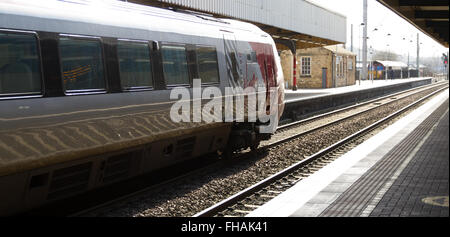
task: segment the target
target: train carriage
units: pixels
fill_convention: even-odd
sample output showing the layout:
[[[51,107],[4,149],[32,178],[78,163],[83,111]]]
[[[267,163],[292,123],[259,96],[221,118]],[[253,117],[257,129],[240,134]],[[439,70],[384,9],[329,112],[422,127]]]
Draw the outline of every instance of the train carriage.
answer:
[[[115,1],[48,0],[44,1],[0,1],[0,215],[6,215],[15,213],[165,167],[208,153],[229,148],[238,149],[251,146],[268,136],[257,131],[258,122],[175,122],[170,116],[170,110],[175,101],[169,98],[174,88],[184,88],[192,94],[194,78],[201,78],[201,88],[216,87],[225,95],[226,88],[254,88],[270,95],[269,88],[275,88],[278,95],[275,105],[278,112],[276,119],[281,115],[284,106],[283,77],[279,58],[272,38],[254,25],[233,20],[219,19],[206,15],[143,6]]]

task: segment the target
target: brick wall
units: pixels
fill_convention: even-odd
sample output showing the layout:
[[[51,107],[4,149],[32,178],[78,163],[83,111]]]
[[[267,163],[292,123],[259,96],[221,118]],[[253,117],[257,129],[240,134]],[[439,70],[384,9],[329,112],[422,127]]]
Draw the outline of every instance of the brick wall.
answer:
[[[330,51],[323,48],[310,48],[308,49],[302,49],[297,51],[297,59],[298,65],[297,72],[299,76],[299,80],[298,84],[299,88],[322,88],[322,69],[325,68],[327,69],[327,87],[332,87],[332,55]],[[311,57],[311,75],[301,75],[302,57]]]
[[[280,54],[281,63],[282,69],[284,76],[285,84],[287,81],[288,85],[287,88],[292,89],[293,83],[293,56],[291,51],[289,50],[283,50]]]
[[[307,49],[302,49],[297,51],[298,70],[299,80],[299,88],[322,88],[322,69],[326,68],[327,73],[326,80],[326,88],[338,87],[351,85],[355,85],[356,67],[356,55],[337,54],[341,57],[343,65],[341,66],[342,72],[336,75],[336,85],[333,85],[333,74],[336,73],[336,68],[333,67],[333,63],[335,63],[335,59],[333,59],[333,52],[327,49],[323,48],[311,48]],[[301,70],[301,57],[311,57],[311,76],[302,75],[300,74]],[[351,69],[349,69],[349,63],[353,64],[352,65]]]
[[[334,87],[333,82],[333,70],[337,70],[333,66],[334,60],[332,51],[321,47],[316,48],[300,49],[297,50],[297,73],[296,71],[297,79],[297,88],[322,88],[322,69],[325,68],[327,73],[326,80],[326,88],[330,88]],[[336,87],[352,85],[355,85],[356,69],[356,55],[337,54],[343,58],[343,75],[338,75],[336,78]],[[292,88],[293,82],[292,63],[293,59],[292,53],[288,50],[284,50],[280,55],[285,81],[288,82],[288,88]],[[310,75],[301,75],[302,61],[302,57],[311,57],[311,68]],[[352,65],[350,70],[348,65],[351,61]]]

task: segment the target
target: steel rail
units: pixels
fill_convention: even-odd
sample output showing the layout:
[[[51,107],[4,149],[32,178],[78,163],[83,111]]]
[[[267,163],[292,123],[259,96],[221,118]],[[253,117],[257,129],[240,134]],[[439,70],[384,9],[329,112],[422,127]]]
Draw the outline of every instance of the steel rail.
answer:
[[[84,214],[105,208],[121,201],[131,198],[140,194],[161,188],[168,184],[181,180],[193,175],[198,174],[206,170],[224,165],[224,163],[229,162],[226,160],[221,160],[220,162],[216,162],[207,165],[203,167],[189,172],[176,177],[171,178],[160,183],[143,188],[133,192],[113,199],[86,209],[71,214],[68,216],[81,216]],[[433,84],[433,86],[427,85],[422,86],[414,88],[404,91],[392,94],[378,98],[359,104],[354,105],[337,110],[328,112],[328,113],[292,123],[291,124],[283,125],[279,127],[285,129],[291,127],[300,125],[314,120],[318,120],[324,117],[341,112],[348,110],[354,109],[358,107],[391,97],[406,93],[411,92],[415,90],[420,90],[420,91],[433,88],[440,85]],[[275,142],[259,148],[260,149],[274,146],[307,134],[322,128],[339,122],[349,118],[350,117],[346,117],[323,125],[317,128],[303,132],[303,133]],[[242,154],[238,154],[237,157],[245,155],[246,153]],[[370,109],[378,108],[378,106]],[[389,104],[387,103],[382,105]]]
[[[86,209],[71,214],[68,216],[78,216],[108,207],[115,203],[131,198],[140,194],[161,188],[168,184],[173,183],[204,171],[210,169],[222,166],[229,161],[225,160],[221,160],[220,162],[216,162],[207,165],[198,169],[194,170],[176,177],[171,178],[160,183],[146,187],[130,193],[113,199]],[[361,106],[376,102],[377,101],[401,94],[407,93],[419,89],[420,91],[433,88],[438,85],[429,86],[431,85],[425,85],[425,86],[413,88],[409,90],[393,94],[380,98],[352,106],[349,108],[343,108],[338,111],[332,111],[328,113],[324,116],[316,116],[312,119],[317,120],[325,116],[341,112],[345,110],[349,110]],[[317,128],[303,132],[303,133],[290,137],[262,147],[260,149],[274,146],[307,134],[339,122],[349,118],[350,117],[346,117],[323,125]],[[311,121],[311,119],[306,119],[306,120],[299,121],[290,126],[297,126],[307,121]],[[247,153],[240,153],[235,157],[241,157]],[[387,103],[382,105],[389,104]],[[374,108],[378,108],[378,106]]]
[[[194,215],[193,217],[208,217],[213,216],[221,211],[225,210],[228,207],[233,205],[247,197],[268,186],[276,181],[285,177],[304,166],[318,159],[328,153],[356,138],[371,131],[372,130],[389,121],[413,107],[442,91],[448,88],[448,86],[437,90],[410,104],[382,119],[349,136],[320,151],[293,165],[239,192],[224,200]]]
[[[432,89],[436,87],[442,86],[444,83],[443,84],[435,85],[422,88],[418,91],[413,94],[408,95],[404,97],[393,100],[383,104],[378,105],[356,113],[346,117],[341,118],[309,130],[290,136],[275,142],[271,143],[264,147],[272,147],[293,139],[303,136],[324,128],[341,122],[371,111],[381,107],[384,106],[397,102],[402,99],[406,98],[415,94],[420,93],[426,90]],[[297,123],[291,126],[296,126],[304,123]],[[392,95],[384,98],[383,99],[383,100],[393,96]],[[351,108],[354,109],[359,106]],[[374,104],[374,101],[370,102]],[[371,104],[369,103],[368,103],[364,105]],[[398,93],[397,96],[399,95]]]
[[[387,95],[366,101],[365,102],[359,103],[344,107],[340,109],[334,110],[324,113],[317,115],[301,120],[278,126],[277,131],[277,132],[284,129],[294,126],[306,123],[329,116],[335,114],[353,109],[383,100],[387,99],[388,98],[398,96],[402,94],[408,93],[413,91],[427,88],[427,87],[431,88],[447,83],[445,82],[440,82],[433,84],[429,84],[417,87],[402,91]]]

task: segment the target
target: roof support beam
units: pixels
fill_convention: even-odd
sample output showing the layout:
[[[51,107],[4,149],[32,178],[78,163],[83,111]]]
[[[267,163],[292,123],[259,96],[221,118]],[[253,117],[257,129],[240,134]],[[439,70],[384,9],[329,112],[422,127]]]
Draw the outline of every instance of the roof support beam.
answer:
[[[425,23],[427,27],[438,28],[442,28],[447,29],[448,32],[448,28],[449,22],[447,21],[426,21]]]
[[[449,11],[445,11],[435,10],[436,11],[429,10],[431,11],[416,10],[415,13],[415,18],[418,19],[447,19],[448,22],[449,15]]]
[[[387,7],[414,25],[424,33],[433,38],[447,48],[449,43],[448,38],[448,32],[449,0],[376,0]]]
[[[283,44],[284,45],[290,49],[293,55],[296,55],[296,46],[294,42],[295,41],[283,39],[274,39],[275,43]]]
[[[447,6],[449,5],[449,1],[447,0],[399,0],[399,6]]]

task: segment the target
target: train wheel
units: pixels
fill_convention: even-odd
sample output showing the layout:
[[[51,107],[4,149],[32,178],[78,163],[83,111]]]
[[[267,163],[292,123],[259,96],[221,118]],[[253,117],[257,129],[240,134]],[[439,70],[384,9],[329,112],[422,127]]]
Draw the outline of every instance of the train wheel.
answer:
[[[218,154],[221,159],[231,159],[233,155],[234,151],[233,153],[233,150],[229,147],[228,146],[223,149],[217,151]]]
[[[262,139],[256,138],[255,139],[250,146],[251,151],[256,151],[260,144],[261,140]]]

